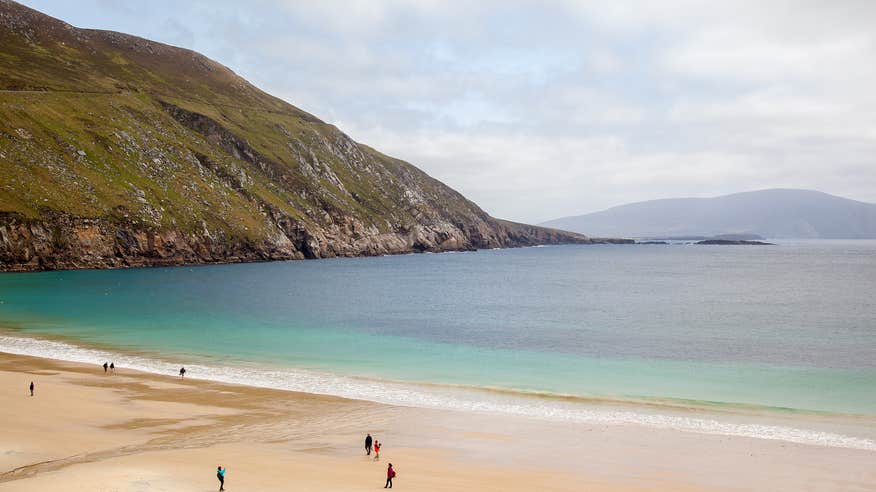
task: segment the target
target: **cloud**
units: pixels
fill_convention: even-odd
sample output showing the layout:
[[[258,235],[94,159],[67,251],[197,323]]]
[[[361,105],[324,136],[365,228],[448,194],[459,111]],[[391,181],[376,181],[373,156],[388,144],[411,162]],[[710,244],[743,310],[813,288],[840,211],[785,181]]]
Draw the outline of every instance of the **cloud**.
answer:
[[[27,3],[76,25],[114,29],[190,47],[213,57],[261,87],[334,124],[358,140],[410,162],[451,185],[495,215],[516,220],[535,221],[596,210],[628,201],[674,196],[700,196],[779,186],[816,188],[866,201],[876,200],[876,66],[876,3],[863,1],[661,2],[494,1],[457,3],[430,1],[328,1],[256,0],[245,4],[229,0],[145,3],[121,0],[108,9],[103,0],[75,8],[59,0],[37,0]]]

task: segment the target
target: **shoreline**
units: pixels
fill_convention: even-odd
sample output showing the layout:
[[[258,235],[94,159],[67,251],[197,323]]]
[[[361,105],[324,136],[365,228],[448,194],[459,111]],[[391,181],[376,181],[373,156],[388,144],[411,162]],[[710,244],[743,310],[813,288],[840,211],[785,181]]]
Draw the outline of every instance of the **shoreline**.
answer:
[[[148,257],[133,257],[138,261],[127,263],[109,264],[99,263],[82,265],[75,262],[69,264],[47,266],[40,262],[0,264],[0,274],[15,274],[60,271],[99,270],[122,270],[210,266],[297,261],[389,257],[422,254],[435,254],[458,253],[499,250],[507,250],[553,246],[566,246],[627,245],[636,244],[633,239],[619,238],[599,238],[587,237],[587,241],[548,242],[529,244],[506,245],[498,247],[481,247],[439,248],[431,250],[420,250],[414,249],[394,251],[368,251],[357,254],[337,254],[332,256],[304,257],[233,257],[217,259],[206,259],[200,258],[196,261],[156,259]],[[557,232],[576,235],[577,233],[556,230]]]
[[[793,444],[759,439],[711,435],[619,425],[584,425],[442,410],[401,407],[335,397],[149,374],[118,368],[114,375],[105,375],[99,366],[0,353],[0,397],[5,417],[0,424],[0,491],[71,490],[93,490],[97,487],[131,490],[202,490],[213,485],[216,464],[230,467],[228,486],[241,490],[371,490],[383,484],[380,478],[384,464],[391,461],[399,473],[399,484],[410,490],[593,490],[597,491],[795,489],[815,480],[826,490],[865,490],[876,485],[876,471],[870,469],[874,452]],[[379,463],[364,459],[359,441],[367,430],[386,443]],[[28,397],[24,389],[31,379],[36,382],[36,397]],[[820,467],[810,467],[817,457]]]
[[[634,426],[650,429],[667,429],[698,434],[760,439],[806,445],[876,451],[876,418],[870,415],[848,414],[728,404],[707,405],[697,401],[690,405],[669,400],[662,401],[592,398],[536,392],[524,392],[497,388],[431,383],[416,383],[338,375],[291,368],[221,365],[191,361],[185,364],[190,379],[212,383],[236,385],[246,388],[266,389],[418,409],[457,412],[583,425]],[[13,329],[0,332],[0,353],[33,357],[64,363],[87,364],[95,360],[115,360],[117,366],[160,377],[171,377],[178,369],[169,361],[144,352],[126,352],[96,344],[89,344],[64,338],[20,333]],[[9,344],[13,340],[24,345]]]

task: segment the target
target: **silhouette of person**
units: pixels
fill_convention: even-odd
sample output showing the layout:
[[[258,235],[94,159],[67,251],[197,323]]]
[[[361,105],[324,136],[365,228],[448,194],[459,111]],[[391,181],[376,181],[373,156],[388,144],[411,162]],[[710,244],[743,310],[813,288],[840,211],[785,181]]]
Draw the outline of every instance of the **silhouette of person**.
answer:
[[[217,469],[217,478],[220,482],[220,486],[219,491],[224,491],[224,476],[227,470],[227,468],[223,468],[220,464]]]

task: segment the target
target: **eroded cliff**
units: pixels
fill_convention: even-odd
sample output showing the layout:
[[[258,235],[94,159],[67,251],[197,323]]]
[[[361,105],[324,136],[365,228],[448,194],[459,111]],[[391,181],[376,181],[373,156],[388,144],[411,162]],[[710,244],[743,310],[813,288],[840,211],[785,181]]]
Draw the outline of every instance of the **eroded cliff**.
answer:
[[[333,126],[255,88],[227,68],[194,52],[118,33],[79,29],[7,0],[0,0],[0,233],[0,270],[23,270],[115,267],[314,258],[592,242],[587,236],[496,220],[458,193],[413,166],[358,143]]]

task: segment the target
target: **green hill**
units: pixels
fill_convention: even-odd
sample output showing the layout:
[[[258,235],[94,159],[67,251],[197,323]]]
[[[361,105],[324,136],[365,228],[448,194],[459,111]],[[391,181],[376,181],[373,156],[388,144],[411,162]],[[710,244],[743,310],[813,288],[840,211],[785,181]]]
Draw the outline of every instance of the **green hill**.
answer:
[[[592,242],[586,236],[496,220],[458,193],[409,164],[353,141],[334,126],[258,89],[223,66],[195,52],[115,32],[79,29],[8,0],[0,2],[0,270],[22,270],[270,260],[503,247],[562,242]]]

